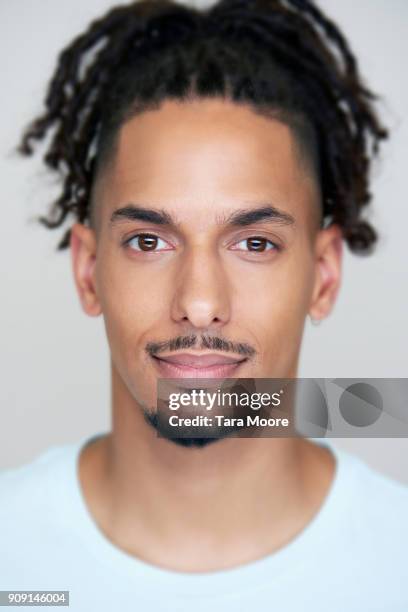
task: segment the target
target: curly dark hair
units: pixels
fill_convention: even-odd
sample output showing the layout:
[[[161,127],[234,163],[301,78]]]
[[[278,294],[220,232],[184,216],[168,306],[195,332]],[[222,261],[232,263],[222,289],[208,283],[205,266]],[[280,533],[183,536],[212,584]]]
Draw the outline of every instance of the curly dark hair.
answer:
[[[60,54],[55,72],[48,86],[44,113],[32,121],[23,134],[18,151],[24,155],[33,154],[33,141],[42,141],[51,130],[52,136],[44,157],[45,164],[61,176],[61,194],[52,204],[47,217],[39,216],[38,220],[48,228],[59,228],[70,213],[80,222],[93,222],[92,192],[96,177],[112,147],[117,131],[126,120],[145,109],[157,108],[167,98],[187,100],[193,97],[227,97],[236,102],[249,104],[254,110],[275,116],[288,124],[311,159],[319,179],[323,205],[322,222],[338,224],[349,247],[355,253],[370,253],[378,235],[369,222],[362,218],[363,208],[370,202],[369,179],[370,165],[378,151],[380,140],[388,137],[388,131],[380,122],[373,105],[378,97],[364,85],[355,57],[342,32],[311,0],[219,0],[216,4],[199,9],[169,0],[141,0],[113,8],[69,44]],[[56,247],[60,250],[69,246],[71,233],[69,228]]]

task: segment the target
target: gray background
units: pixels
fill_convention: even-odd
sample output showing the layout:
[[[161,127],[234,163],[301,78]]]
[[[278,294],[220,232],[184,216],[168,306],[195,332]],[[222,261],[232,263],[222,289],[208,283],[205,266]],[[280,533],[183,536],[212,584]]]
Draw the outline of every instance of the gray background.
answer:
[[[92,19],[113,4],[110,0],[65,0],[2,0],[0,7],[0,72],[1,76],[0,119],[0,198],[3,212],[1,226],[1,361],[0,468],[22,465],[50,446],[78,440],[83,436],[110,429],[110,379],[109,354],[102,318],[89,318],[82,312],[75,291],[68,252],[58,253],[53,250],[62,230],[48,231],[31,219],[42,211],[56,192],[56,185],[37,160],[20,160],[13,151],[22,127],[41,107],[45,84],[53,69],[58,51]],[[384,96],[380,108],[393,134],[374,170],[372,219],[382,233],[382,239],[376,254],[365,259],[350,255],[346,250],[343,286],[334,313],[317,328],[307,324],[299,373],[303,377],[407,377],[407,322],[408,302],[406,229],[408,221],[406,184],[408,89],[406,74],[408,3],[404,0],[321,0],[320,4],[343,27],[353,46],[369,86]],[[408,483],[408,439],[357,439],[333,439],[339,445],[362,457],[379,471]]]

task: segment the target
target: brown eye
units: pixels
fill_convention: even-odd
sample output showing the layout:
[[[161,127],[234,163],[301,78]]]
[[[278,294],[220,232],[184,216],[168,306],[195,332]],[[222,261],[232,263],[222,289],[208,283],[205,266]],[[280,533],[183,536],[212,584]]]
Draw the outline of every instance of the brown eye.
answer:
[[[156,236],[144,234],[142,234],[137,237],[137,241],[138,245],[141,249],[141,250],[146,251],[154,250],[156,248],[158,240]]]
[[[278,244],[269,239],[262,236],[249,236],[249,238],[244,238],[235,244],[232,248],[233,251],[241,251],[241,253],[255,253],[264,254],[271,253],[275,251],[279,251],[283,248]]]
[[[147,252],[156,250],[160,241],[165,245],[166,245],[165,241],[155,235],[151,234],[140,234],[132,235],[132,237],[125,241],[125,246],[131,249],[131,250]]]
[[[247,241],[250,246],[250,250],[260,251],[264,251],[266,247],[268,241],[264,238],[259,238],[253,237],[255,238],[249,238]]]
[[[277,245],[270,240],[263,237],[258,237],[254,236],[241,240],[237,245],[244,244],[248,248],[244,248],[243,250],[247,250],[249,252],[263,252],[278,249]],[[268,248],[268,244],[272,246]],[[238,248],[238,250],[242,250],[242,249]]]

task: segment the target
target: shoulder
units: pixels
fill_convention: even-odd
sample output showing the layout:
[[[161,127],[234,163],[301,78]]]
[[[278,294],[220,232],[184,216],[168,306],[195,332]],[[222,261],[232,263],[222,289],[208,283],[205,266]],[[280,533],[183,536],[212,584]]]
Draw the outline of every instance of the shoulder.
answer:
[[[70,522],[71,515],[70,500],[75,490],[75,463],[78,447],[78,443],[50,447],[44,450],[29,462],[17,467],[0,471],[0,588],[21,589],[23,584],[29,589],[52,576],[53,569],[59,566],[64,567],[64,556],[71,541]],[[38,575],[39,583],[34,579]]]
[[[355,494],[367,513],[366,517],[371,516],[374,518],[380,515],[384,516],[384,511],[395,517],[402,514],[408,508],[408,485],[393,478],[381,472],[367,463],[366,461],[350,453],[342,451],[340,457],[347,469],[354,472],[353,476],[355,480]]]
[[[348,533],[353,546],[358,550],[364,551],[365,555],[372,554],[379,564],[392,562],[397,564],[397,559],[404,559],[408,548],[408,486],[376,470],[363,459],[344,451],[337,451],[339,460],[339,472],[343,481],[349,481],[348,494],[346,520]]]
[[[69,473],[68,467],[74,456],[76,445],[71,443],[66,445],[55,446],[43,451],[30,461],[18,467],[0,470],[0,530],[3,534],[24,526],[32,526],[35,521],[47,521],[55,510],[58,501],[60,488],[64,479]]]

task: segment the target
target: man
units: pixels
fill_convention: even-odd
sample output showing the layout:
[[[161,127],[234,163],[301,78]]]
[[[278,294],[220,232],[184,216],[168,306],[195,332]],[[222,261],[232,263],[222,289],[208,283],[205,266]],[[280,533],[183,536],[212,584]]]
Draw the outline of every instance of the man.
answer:
[[[56,128],[46,156],[47,165],[63,173],[63,188],[45,225],[57,228],[70,212],[77,218],[59,246],[71,248],[74,278],[83,310],[90,316],[103,315],[111,356],[112,390],[112,431],[72,445],[51,449],[27,465],[0,475],[1,590],[69,591],[69,605],[75,610],[250,610],[406,610],[408,605],[406,560],[408,489],[372,471],[363,462],[330,446],[299,437],[232,437],[217,429],[211,438],[158,436],[157,383],[160,378],[296,378],[305,317],[320,321],[331,312],[340,286],[343,238],[354,252],[368,251],[375,242],[375,231],[360,215],[369,200],[367,138],[378,141],[386,136],[364,89],[353,57],[339,30],[310,2],[245,2],[223,1],[205,12],[167,2],[141,2],[119,7],[95,22],[63,52],[49,88],[46,113],[28,128],[20,150],[31,153],[31,142]],[[344,62],[343,68],[326,41],[335,42]]]

